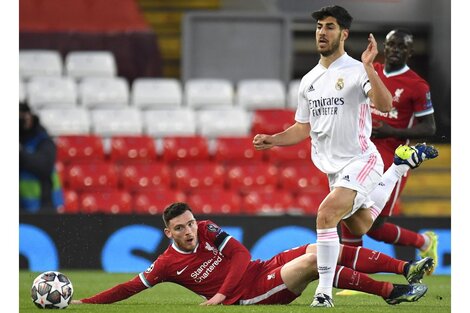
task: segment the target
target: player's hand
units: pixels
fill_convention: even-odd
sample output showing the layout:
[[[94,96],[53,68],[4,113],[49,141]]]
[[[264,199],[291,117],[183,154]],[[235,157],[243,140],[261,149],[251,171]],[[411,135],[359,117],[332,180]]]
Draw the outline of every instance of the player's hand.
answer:
[[[215,305],[221,304],[226,298],[226,296],[220,293],[217,293],[210,299],[200,304],[200,305],[204,306]]]
[[[393,137],[394,135],[394,128],[388,124],[382,121],[374,121],[372,129],[371,137],[374,138],[378,138]]]
[[[378,53],[377,44],[377,43],[372,33],[370,33],[368,39],[369,43],[366,49],[362,54],[361,59],[364,65],[372,65],[373,62]]]
[[[273,139],[271,135],[262,134],[258,134],[254,137],[253,141],[253,145],[256,150],[260,150],[269,149],[273,147],[274,146],[273,141]]]
[[[80,300],[73,300],[72,299],[71,304],[82,304],[84,303]]]

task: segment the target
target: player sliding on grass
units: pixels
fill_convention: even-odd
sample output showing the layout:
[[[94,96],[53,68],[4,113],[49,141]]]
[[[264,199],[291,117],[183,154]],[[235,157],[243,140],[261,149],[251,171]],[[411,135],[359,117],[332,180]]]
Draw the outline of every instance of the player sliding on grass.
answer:
[[[159,283],[172,282],[185,287],[206,299],[201,305],[234,304],[244,305],[257,304],[288,304],[299,296],[311,281],[318,279],[316,256],[317,249],[315,244],[309,244],[282,252],[267,261],[251,260],[250,252],[238,241],[209,220],[196,221],[189,206],[184,203],[174,203],[165,209],[163,216],[165,227],[164,232],[173,242],[164,253],[160,255],[148,269],[127,282],[118,285],[90,297],[79,300],[73,300],[71,304],[107,304],[123,300]],[[430,271],[435,263],[429,257],[416,262],[407,262],[398,260],[379,252],[359,247],[342,246],[335,275],[334,286],[338,288],[359,290],[380,296],[389,304],[418,301],[426,292],[428,287],[420,282],[426,271]],[[395,284],[375,280],[363,273],[377,273],[380,272],[403,274],[409,284]]]

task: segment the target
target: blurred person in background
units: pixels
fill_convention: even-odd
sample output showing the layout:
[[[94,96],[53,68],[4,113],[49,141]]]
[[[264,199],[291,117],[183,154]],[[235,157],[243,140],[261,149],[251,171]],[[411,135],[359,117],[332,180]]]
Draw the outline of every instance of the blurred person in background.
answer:
[[[251,254],[245,246],[227,233],[216,224],[209,220],[196,221],[191,209],[186,203],[176,202],[167,207],[162,216],[165,224],[164,233],[172,242],[165,252],[160,255],[147,269],[128,281],[86,298],[78,300],[72,300],[71,304],[108,304],[123,300],[135,295],[160,283],[173,282],[190,290],[204,298],[202,305],[219,305],[288,304],[300,296],[310,282],[318,278],[316,263],[317,245],[308,244],[284,251],[265,261],[251,259]],[[335,273],[335,288],[351,288],[380,296],[389,304],[393,305],[403,302],[415,302],[427,292],[427,286],[420,283],[423,276],[433,265],[433,260],[428,258],[415,262],[406,262],[366,248],[341,246]],[[366,274],[379,272],[395,273],[404,276],[408,283],[400,284],[375,280]]]
[[[56,212],[62,207],[64,202],[60,179],[55,169],[56,155],[56,145],[45,129],[41,124],[39,118],[31,110],[27,103],[21,102],[19,105],[19,197],[20,211],[28,213],[49,212]]]
[[[390,112],[382,113],[373,106],[371,111],[373,120],[372,141],[377,148],[384,162],[384,170],[388,169],[393,162],[394,151],[397,146],[404,144],[409,144],[410,139],[422,139],[434,135],[436,128],[429,84],[408,66],[407,62],[413,53],[413,35],[408,30],[400,29],[393,29],[387,34],[384,44],[384,50],[385,64],[374,63],[374,67],[379,76],[393,97],[392,108]],[[396,245],[413,247],[419,250],[421,257],[430,257],[434,259],[437,265],[438,260],[437,251],[438,239],[436,234],[430,231],[420,234],[387,221],[388,217],[398,214],[397,202],[409,176],[409,172],[399,179],[385,207],[368,232],[368,236],[378,241]],[[341,223],[342,243],[347,245],[362,246],[362,236],[356,236],[352,234],[344,223]]]

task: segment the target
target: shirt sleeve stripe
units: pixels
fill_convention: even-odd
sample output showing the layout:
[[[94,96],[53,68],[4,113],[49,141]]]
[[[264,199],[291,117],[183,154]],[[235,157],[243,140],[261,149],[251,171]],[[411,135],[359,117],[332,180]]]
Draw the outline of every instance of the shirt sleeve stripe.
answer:
[[[222,251],[230,238],[232,238],[232,236],[228,235],[230,236],[227,236],[219,246],[218,249],[221,253]]]
[[[432,108],[428,109],[423,111],[417,112],[414,114],[416,117],[420,117],[434,113],[434,109]]]
[[[142,282],[147,288],[151,288],[152,286],[146,279],[143,273],[141,273],[140,272],[139,277]]]
[[[365,89],[366,85],[370,83],[370,81],[368,80],[365,82],[364,83],[362,87],[365,91]]]

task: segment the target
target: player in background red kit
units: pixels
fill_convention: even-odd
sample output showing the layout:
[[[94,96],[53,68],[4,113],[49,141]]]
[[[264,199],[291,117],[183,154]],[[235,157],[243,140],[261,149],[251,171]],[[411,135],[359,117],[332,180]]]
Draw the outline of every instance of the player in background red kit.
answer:
[[[165,209],[163,216],[166,227],[163,232],[173,241],[166,251],[158,257],[148,269],[126,282],[87,298],[72,301],[72,304],[107,304],[126,299],[159,283],[172,282],[187,288],[205,299],[201,305],[234,304],[242,305],[259,304],[286,304],[295,300],[312,281],[318,278],[316,263],[316,245],[310,244],[282,252],[267,261],[251,260],[250,252],[238,241],[209,220],[196,221],[189,206],[184,203],[174,203]],[[389,304],[416,301],[426,293],[427,286],[420,283],[424,273],[432,268],[434,263],[430,257],[416,262],[408,262],[395,259],[382,253],[364,248],[345,246],[341,249],[333,285],[338,288],[349,288],[380,296]],[[376,281],[365,273],[385,272],[403,274],[409,284],[393,284],[389,282]]]
[[[412,55],[413,37],[411,33],[405,30],[395,29],[387,34],[384,47],[385,64],[374,63],[376,71],[393,97],[392,108],[391,112],[383,113],[372,107],[373,128],[372,133],[372,141],[376,146],[384,162],[384,172],[393,162],[395,148],[402,144],[409,144],[409,139],[422,138],[432,136],[436,130],[433,107],[428,83],[415,72],[407,66],[407,61]],[[434,259],[437,267],[437,235],[431,231],[420,234],[391,223],[387,222],[387,218],[397,213],[393,211],[400,194],[404,187],[408,176],[404,175],[398,182],[389,200],[367,235],[376,240],[397,245],[419,248],[421,257],[430,257]],[[342,243],[346,245],[362,246],[362,237],[353,236],[342,222]]]

